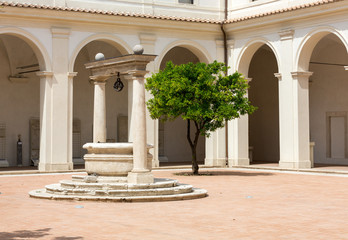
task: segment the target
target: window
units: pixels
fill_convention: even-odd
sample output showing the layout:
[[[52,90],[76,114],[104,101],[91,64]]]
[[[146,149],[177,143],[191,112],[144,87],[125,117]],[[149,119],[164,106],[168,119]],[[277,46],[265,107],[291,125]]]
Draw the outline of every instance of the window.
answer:
[[[178,0],[179,3],[194,4],[193,3],[194,0]]]

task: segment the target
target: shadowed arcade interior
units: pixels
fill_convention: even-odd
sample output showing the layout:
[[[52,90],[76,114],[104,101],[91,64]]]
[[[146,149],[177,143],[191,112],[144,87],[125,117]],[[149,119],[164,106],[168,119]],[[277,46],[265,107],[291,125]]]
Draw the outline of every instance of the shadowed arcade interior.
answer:
[[[249,156],[251,161],[256,162],[279,162],[279,111],[278,88],[278,79],[273,75],[279,71],[274,53],[267,45],[262,45],[255,53],[250,63],[248,77],[252,79],[250,83],[249,98],[252,104],[258,108],[254,113],[249,116],[249,143],[251,156]]]
[[[190,164],[192,159],[191,150],[186,137],[187,126],[187,122],[179,118],[173,121],[169,121],[165,122],[159,121],[159,157],[160,165],[168,165],[179,164],[183,163],[186,164]],[[168,61],[172,61],[176,65],[184,64],[189,62],[196,63],[200,61],[200,60],[193,52],[188,49],[184,47],[174,47],[166,53],[160,65],[160,69],[164,69]],[[199,163],[203,163],[205,155],[205,137],[200,137],[197,148],[197,160]],[[191,134],[194,135],[194,128],[191,128]]]

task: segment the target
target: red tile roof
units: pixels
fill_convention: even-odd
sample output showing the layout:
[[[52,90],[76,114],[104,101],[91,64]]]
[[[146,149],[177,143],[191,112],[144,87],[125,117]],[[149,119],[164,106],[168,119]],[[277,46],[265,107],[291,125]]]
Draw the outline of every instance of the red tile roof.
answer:
[[[0,1],[0,6],[16,7],[23,8],[27,8],[44,9],[60,11],[81,12],[96,14],[110,15],[117,16],[131,17],[144,18],[154,19],[169,20],[189,22],[208,23],[214,24],[233,23],[239,22],[247,20],[259,18],[263,17],[292,11],[333,3],[346,0],[318,0],[318,1],[310,3],[298,5],[286,8],[279,9],[253,15],[240,17],[227,20],[227,21],[211,19],[180,17],[173,16],[157,15],[142,14],[136,13],[123,12],[109,11],[93,9],[78,8],[68,7],[52,6],[35,4],[17,3],[4,1]]]

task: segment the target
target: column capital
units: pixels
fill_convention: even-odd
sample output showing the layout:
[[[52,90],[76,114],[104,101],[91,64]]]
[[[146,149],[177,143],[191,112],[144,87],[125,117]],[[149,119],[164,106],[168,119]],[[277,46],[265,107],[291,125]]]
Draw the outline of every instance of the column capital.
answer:
[[[127,72],[132,79],[137,78],[144,78],[145,74],[146,74],[149,72],[145,70],[131,70]]]
[[[78,72],[68,72],[67,75],[70,80],[71,77],[71,79],[76,76],[77,76]]]
[[[303,78],[307,78],[308,79],[313,73],[314,72],[300,71],[298,72],[291,72],[292,77],[295,79]]]
[[[280,73],[274,73],[274,75],[277,79],[278,78],[279,81],[282,80],[282,74]]]
[[[295,30],[289,29],[285,30],[283,30],[279,32],[278,31],[281,40],[283,41],[284,40],[289,40],[293,39],[294,31]]]
[[[98,82],[99,83],[106,83],[106,82],[110,77],[110,75],[99,75],[95,76],[91,76],[89,77],[94,83]]]
[[[35,74],[41,78],[49,77],[53,76],[53,72],[47,71],[42,71],[38,72]]]

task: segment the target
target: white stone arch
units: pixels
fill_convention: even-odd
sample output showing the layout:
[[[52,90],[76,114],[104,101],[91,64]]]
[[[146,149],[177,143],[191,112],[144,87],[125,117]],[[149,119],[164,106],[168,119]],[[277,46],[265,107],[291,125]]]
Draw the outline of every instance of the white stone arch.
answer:
[[[80,41],[74,49],[70,58],[69,65],[69,72],[73,72],[75,62],[78,55],[82,48],[92,41],[103,41],[117,48],[123,55],[130,54],[133,52],[131,47],[124,41],[118,37],[110,34],[95,34],[93,35],[88,37]]]
[[[155,63],[155,67],[156,71],[158,71],[160,67],[162,61],[165,56],[169,51],[175,47],[181,47],[185,48],[189,50],[195,55],[197,56],[200,61],[205,63],[209,63],[213,61],[210,55],[206,49],[198,43],[194,41],[188,40],[178,40],[171,43],[164,48],[161,53],[158,57]]]
[[[19,28],[7,27],[3,28],[0,28],[0,34],[3,34],[15,36],[23,40],[31,47],[35,54],[38,60],[41,72],[42,71],[52,71],[51,63],[49,55],[46,48],[44,46],[40,41],[40,40],[33,35],[27,31]]]
[[[277,62],[278,70],[280,69],[280,64],[278,51],[276,49],[270,42],[270,41],[264,38],[257,38],[259,39],[254,39],[250,41],[245,44],[237,58],[236,65],[236,70],[241,73],[246,77],[248,76],[248,73],[251,60],[255,53],[261,46],[266,45],[271,49],[275,56]]]
[[[295,65],[296,71],[308,71],[309,67],[309,64],[312,53],[315,47],[320,40],[327,35],[332,33],[340,39],[342,43],[345,47],[348,54],[348,44],[346,40],[342,35],[342,34],[332,27],[321,27],[314,30],[313,30],[306,35],[301,42],[296,52]]]

